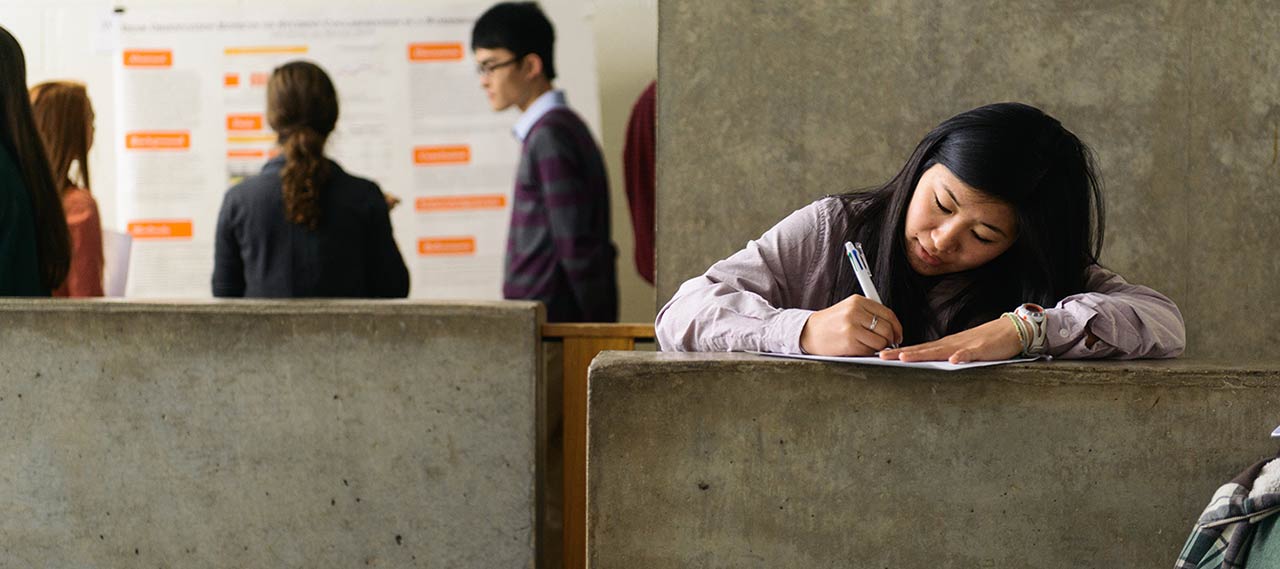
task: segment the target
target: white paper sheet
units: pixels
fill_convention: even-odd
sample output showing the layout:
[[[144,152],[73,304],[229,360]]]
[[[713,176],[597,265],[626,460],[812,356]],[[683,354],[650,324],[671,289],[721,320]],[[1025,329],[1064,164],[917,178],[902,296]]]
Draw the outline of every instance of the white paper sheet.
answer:
[[[749,352],[754,354],[767,356],[865,365],[927,369],[933,369],[951,371],[1015,363],[1033,362],[1041,358],[1032,357],[993,361],[984,361],[961,364],[954,364],[944,361],[916,362],[905,362],[894,360],[882,360],[878,357],[851,357],[821,356],[797,354],[783,354],[759,352]]]
[[[104,272],[104,294],[108,297],[123,297],[125,293],[130,262],[132,239],[130,235],[112,230],[103,230]]]

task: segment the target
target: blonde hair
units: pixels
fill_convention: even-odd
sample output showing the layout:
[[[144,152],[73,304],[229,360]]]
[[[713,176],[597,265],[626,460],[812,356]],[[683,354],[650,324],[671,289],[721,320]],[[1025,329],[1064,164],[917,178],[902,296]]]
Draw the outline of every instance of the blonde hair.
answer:
[[[92,143],[90,132],[92,109],[84,84],[68,81],[51,81],[38,84],[29,90],[35,124],[46,149],[54,181],[60,193],[64,193],[72,187],[81,187],[88,191],[91,187],[88,160],[88,153]],[[76,167],[75,177],[71,176],[73,163]]]

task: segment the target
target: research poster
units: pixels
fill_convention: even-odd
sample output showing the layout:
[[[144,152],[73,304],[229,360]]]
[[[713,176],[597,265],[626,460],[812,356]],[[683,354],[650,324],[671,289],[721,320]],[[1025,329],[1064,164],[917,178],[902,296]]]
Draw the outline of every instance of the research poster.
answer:
[[[492,112],[480,87],[469,45],[470,26],[488,3],[461,3],[453,7],[383,6],[353,3],[343,7],[320,5],[305,13],[256,9],[130,9],[119,17],[116,80],[118,222],[134,239],[126,295],[144,298],[209,297],[216,223],[223,196],[228,187],[257,172],[278,150],[266,116],[266,84],[273,67],[298,58],[316,62],[328,71],[339,93],[340,119],[326,151],[349,173],[371,179],[401,202],[391,212],[397,242],[410,271],[413,298],[501,299],[501,275],[519,146],[510,131],[519,111]],[[571,96],[571,103],[589,113],[597,109],[593,76],[589,88]],[[584,18],[556,25],[581,28],[587,27]]]

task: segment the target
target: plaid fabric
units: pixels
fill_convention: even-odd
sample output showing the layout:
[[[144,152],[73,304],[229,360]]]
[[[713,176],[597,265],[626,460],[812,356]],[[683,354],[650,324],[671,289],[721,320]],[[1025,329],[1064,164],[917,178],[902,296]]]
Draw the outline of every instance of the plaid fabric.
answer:
[[[506,299],[540,300],[545,304],[548,322],[616,322],[618,318],[618,296],[615,265],[616,251],[611,241],[608,179],[601,154],[585,123],[571,110],[561,107],[547,112],[534,125],[525,139],[514,192],[505,263],[503,292]]]
[[[1265,535],[1259,535],[1259,528],[1268,533],[1274,525],[1274,514],[1280,512],[1280,494],[1266,494],[1250,499],[1249,495],[1254,481],[1265,464],[1275,459],[1268,458],[1251,466],[1231,481],[1218,489],[1195,525],[1175,564],[1175,569],[1236,569],[1246,567],[1251,555],[1257,561],[1276,558],[1280,551],[1272,551],[1278,544]],[[1265,551],[1257,551],[1265,546]]]

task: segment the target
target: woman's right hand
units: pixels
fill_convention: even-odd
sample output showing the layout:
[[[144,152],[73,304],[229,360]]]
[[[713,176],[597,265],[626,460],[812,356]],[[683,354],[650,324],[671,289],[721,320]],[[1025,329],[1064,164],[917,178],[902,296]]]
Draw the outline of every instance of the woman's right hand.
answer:
[[[387,206],[388,211],[392,210],[401,203],[401,198],[394,194],[389,193],[384,191],[383,196]]]
[[[892,310],[861,295],[854,294],[831,307],[812,313],[803,327],[800,339],[800,346],[805,353],[813,355],[842,356],[869,356],[893,344],[901,344],[903,340],[901,324]]]

